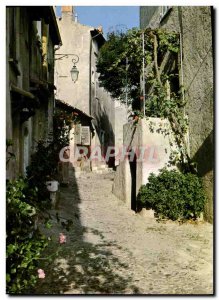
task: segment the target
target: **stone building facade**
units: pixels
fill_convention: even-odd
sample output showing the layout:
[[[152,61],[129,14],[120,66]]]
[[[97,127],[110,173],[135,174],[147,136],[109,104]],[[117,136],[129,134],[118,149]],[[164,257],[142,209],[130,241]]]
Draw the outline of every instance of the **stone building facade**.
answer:
[[[7,141],[11,141],[12,143],[8,150],[15,155],[15,160],[10,159],[7,165],[7,178],[11,179],[21,175],[25,175],[26,169],[30,162],[31,155],[34,151],[37,141],[42,140],[48,141],[52,139],[53,129],[54,87],[54,58],[55,46],[61,45],[61,39],[58,28],[53,7],[45,6],[20,6],[15,7],[9,6],[6,9],[6,118],[7,122],[6,127],[6,135]]]
[[[185,114],[187,114],[189,123],[188,146],[190,157],[196,161],[199,175],[203,177],[206,193],[208,198],[208,202],[205,208],[205,216],[207,220],[211,222],[213,218],[213,167],[214,163],[213,128],[214,87],[213,60],[213,38],[214,12],[212,7],[204,6],[193,7],[191,6],[152,6],[150,7],[140,7],[140,27],[143,28],[149,27],[154,28],[162,27],[170,31],[174,31],[180,33],[180,38],[182,53],[182,63],[179,58],[180,80],[180,84],[185,88],[185,98],[187,102],[185,109]]]
[[[63,45],[61,49],[56,52],[55,76],[55,80],[57,88],[56,94],[56,98],[69,104],[79,109],[93,118],[92,122],[94,129],[94,133],[91,138],[90,145],[91,149],[99,146],[101,149],[101,154],[105,156],[107,147],[115,145],[115,101],[105,89],[100,86],[98,78],[99,76],[96,69],[96,64],[100,47],[105,43],[101,27],[97,29],[79,23],[75,17],[74,7],[70,6],[62,6],[62,12],[61,17],[57,17],[58,26],[62,37]],[[79,71],[78,80],[74,83],[71,78],[70,71],[73,65],[72,60],[75,56],[79,58],[76,66]],[[91,169],[97,168],[98,162],[92,162]],[[114,167],[114,161],[109,161],[109,167]],[[123,124],[117,125],[122,128]]]

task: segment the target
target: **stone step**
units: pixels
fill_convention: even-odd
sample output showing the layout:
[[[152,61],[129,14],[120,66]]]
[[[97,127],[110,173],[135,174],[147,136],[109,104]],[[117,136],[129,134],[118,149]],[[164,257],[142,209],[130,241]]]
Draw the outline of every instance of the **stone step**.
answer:
[[[113,169],[111,168],[106,168],[104,169],[98,169],[93,171],[93,173],[100,174],[104,174],[113,172]]]
[[[73,172],[75,171],[73,171],[69,172],[69,180],[74,180],[74,178],[77,178],[81,176],[82,175],[90,173],[90,171],[88,172],[89,171],[85,171],[80,170],[80,171]],[[100,174],[104,174],[113,172],[113,168],[102,168],[94,167],[92,171],[92,173]]]
[[[98,169],[103,169],[103,170],[108,168],[108,166],[103,164],[103,165],[98,166]]]

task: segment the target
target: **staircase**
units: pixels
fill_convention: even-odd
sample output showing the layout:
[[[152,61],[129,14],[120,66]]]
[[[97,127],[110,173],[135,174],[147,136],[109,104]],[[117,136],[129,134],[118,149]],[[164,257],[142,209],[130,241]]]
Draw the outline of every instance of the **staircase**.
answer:
[[[80,175],[89,173],[91,172],[97,174],[105,174],[113,172],[113,168],[109,168],[107,165],[103,164],[100,164],[102,165],[92,167],[92,171],[89,169],[85,169],[81,170],[81,167],[69,168],[69,180],[71,181],[75,179],[80,177]]]
[[[111,172],[113,172],[113,168],[109,168],[106,164],[100,164],[102,165],[92,167],[92,172],[98,174],[103,174]]]

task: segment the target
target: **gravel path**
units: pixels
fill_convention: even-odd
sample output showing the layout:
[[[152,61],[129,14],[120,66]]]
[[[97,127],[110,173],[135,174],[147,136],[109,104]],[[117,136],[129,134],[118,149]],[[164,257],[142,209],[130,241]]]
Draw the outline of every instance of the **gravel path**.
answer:
[[[180,225],[175,222],[158,223],[153,219],[144,217],[129,210],[126,205],[112,194],[113,173],[105,174],[97,174],[89,173],[80,176],[70,187],[61,189],[60,200],[57,208],[51,211],[53,225],[51,229],[44,229],[45,233],[53,238],[44,255],[53,255],[58,250],[57,256],[49,263],[43,260],[40,266],[45,269],[46,279],[39,279],[36,289],[31,293],[40,294],[180,294],[213,294],[213,261],[212,248],[213,233],[212,225],[205,223]],[[67,240],[66,244],[59,245],[58,236],[61,231],[66,234]],[[59,223],[55,216],[58,211]]]

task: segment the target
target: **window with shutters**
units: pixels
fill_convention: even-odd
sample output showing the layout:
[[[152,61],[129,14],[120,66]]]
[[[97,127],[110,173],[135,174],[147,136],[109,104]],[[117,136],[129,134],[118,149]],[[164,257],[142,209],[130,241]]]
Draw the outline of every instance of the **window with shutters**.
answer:
[[[81,144],[84,145],[90,145],[90,127],[88,126],[82,126],[81,129]]]
[[[81,124],[77,124],[75,127],[75,144],[81,144]]]

